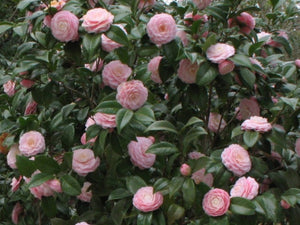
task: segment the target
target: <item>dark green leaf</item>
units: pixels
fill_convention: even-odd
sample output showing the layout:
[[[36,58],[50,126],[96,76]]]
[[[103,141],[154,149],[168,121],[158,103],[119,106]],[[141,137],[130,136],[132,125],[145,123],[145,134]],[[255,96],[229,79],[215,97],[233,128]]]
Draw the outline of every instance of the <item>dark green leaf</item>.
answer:
[[[152,221],[153,214],[152,213],[152,212],[148,213],[142,213],[138,214],[137,219],[137,225],[151,225]]]
[[[204,53],[205,52],[206,52],[207,49],[212,45],[216,44],[217,40],[216,38],[216,34],[213,34],[209,36],[206,40],[202,47]]]
[[[233,61],[236,65],[241,66],[247,67],[251,69],[253,69],[252,63],[251,62],[248,56],[243,55],[239,54],[235,54],[232,58],[229,58],[229,60]]]
[[[120,133],[125,126],[129,123],[132,118],[134,114],[133,111],[129,110],[130,109],[126,109],[122,108],[124,109],[120,109],[116,115],[116,121],[118,133]]]
[[[186,124],[182,129],[183,130],[188,127],[193,125],[197,123],[203,123],[203,121],[202,120],[198,118],[193,116],[193,117],[190,118]]]
[[[84,52],[86,55],[89,62],[96,59],[95,54],[97,57],[97,53],[100,54],[101,34],[85,34],[83,37],[82,44]]]
[[[86,132],[86,140],[89,140],[99,135],[99,134],[102,129],[99,125],[95,124],[93,125],[88,127],[87,131]]]
[[[177,133],[177,131],[174,125],[168,121],[164,120],[160,120],[162,121],[157,121],[151,124],[145,131],[145,132],[154,131],[160,130],[167,131],[174,133],[178,134]]]
[[[177,57],[179,51],[179,47],[176,40],[174,40],[166,44],[162,45],[162,48],[164,52],[164,54],[166,57],[169,63],[173,64],[175,61]]]
[[[144,123],[151,122],[155,121],[155,116],[153,110],[149,107],[146,106],[139,109],[139,110],[134,113],[134,118],[139,121]]]
[[[246,131],[245,133],[244,131],[243,139],[245,143],[248,147],[253,147],[258,140],[259,138],[259,133],[254,131]]]
[[[209,223],[207,224],[212,225],[230,225],[229,221],[227,216],[223,216],[221,217],[215,217],[217,218],[211,217],[209,219]]]
[[[233,138],[244,133],[245,132],[241,130],[241,126],[239,126],[235,127],[232,131],[231,136],[231,138]]]
[[[201,86],[206,86],[212,82],[216,77],[218,75],[218,71],[208,62],[206,62],[201,64],[198,71],[197,70],[196,83]]]
[[[12,25],[10,24],[1,24],[0,27],[0,34],[1,34],[12,28]]]
[[[20,174],[21,174],[27,177],[30,177],[31,175],[36,169],[34,162],[35,161],[30,160],[26,157],[25,156],[21,156],[17,155],[16,158],[16,165]]]
[[[196,191],[194,181],[192,179],[188,179],[183,183],[182,188],[183,198],[186,204],[187,208],[190,208],[195,200],[196,195]]]
[[[291,55],[292,51],[292,47],[289,42],[286,38],[279,36],[275,36],[277,37],[271,38],[276,42],[277,42],[282,45],[288,54]]]
[[[172,179],[169,185],[169,194],[170,198],[177,192],[179,191],[179,188],[180,190],[184,182],[184,178],[182,177],[176,177],[172,178]]]
[[[123,45],[128,45],[129,42],[128,41],[127,34],[119,27],[115,25],[113,25],[109,28],[111,29],[106,33],[107,37],[114,41]]]
[[[28,187],[31,188],[38,186],[49,180],[54,178],[53,175],[49,174],[42,173],[38,173],[33,176],[28,184]]]
[[[115,204],[112,210],[111,215],[113,221],[115,225],[121,225],[125,215],[126,215],[127,210],[130,206],[132,204],[127,204],[129,203],[125,200],[121,200]]]
[[[232,199],[231,197],[230,209],[234,214],[245,215],[254,215],[255,213],[255,205],[249,200],[245,198],[237,197],[233,197]]]
[[[42,155],[40,156],[36,156],[34,161],[37,168],[38,169],[43,173],[48,174],[55,174],[59,172],[60,170],[60,168],[57,162],[52,158],[47,156]]]
[[[183,217],[185,210],[184,208],[176,204],[173,204],[169,206],[167,214],[168,220],[168,224],[172,224],[177,220]]]
[[[168,142],[158,142],[160,143],[153,144],[147,149],[146,153],[150,153],[158,155],[166,156],[178,152],[178,151],[177,147],[173,144]]]
[[[111,200],[117,200],[122,199],[133,195],[127,190],[123,188],[119,188],[111,192],[108,198],[109,202]]]
[[[73,145],[74,138],[75,134],[75,129],[73,124],[68,124],[70,125],[66,125],[63,130],[62,135],[62,140],[61,138],[63,146],[70,147]]]
[[[154,192],[156,192],[161,191],[164,195],[164,191],[163,190],[167,188],[168,188],[168,186],[170,181],[168,179],[164,178],[160,178],[154,183],[153,188],[154,186]]]
[[[148,186],[147,185],[143,179],[137,176],[131,176],[126,178],[126,185],[128,190],[133,194],[135,194],[139,188],[140,189],[142,187]]]
[[[23,10],[32,3],[34,2],[38,2],[38,0],[23,0],[19,2],[17,6],[18,9],[22,11]]]
[[[282,97],[280,99],[286,104],[290,106],[293,110],[296,110],[298,101],[300,99],[296,98],[292,98]]]
[[[300,189],[298,188],[291,188],[285,192],[285,193],[280,197],[284,200],[290,205],[293,207],[298,203],[299,205],[300,201]]]
[[[255,81],[256,79],[255,74],[248,69],[246,68],[242,68],[240,69],[240,73],[242,80],[242,81],[248,88],[253,89],[254,87]]]
[[[67,194],[72,196],[76,196],[80,194],[81,192],[81,187],[77,180],[73,177],[70,175],[65,175],[60,178],[60,179],[62,187],[63,192]]]
[[[52,196],[50,197],[43,197],[42,199],[42,203],[41,205],[44,212],[47,216],[51,218],[55,216],[57,211],[56,204],[56,200]]]
[[[163,57],[160,62],[159,67],[159,75],[162,81],[163,82],[167,81],[174,73],[175,72],[173,67],[167,59],[166,57]]]
[[[115,114],[123,107],[116,101],[104,101],[100,103],[94,110],[96,112],[101,112],[111,114]]]
[[[265,193],[255,198],[253,201],[256,207],[255,209],[257,213],[264,215],[266,218],[275,222],[277,221],[277,216],[281,215],[280,214],[279,212],[280,209],[279,202],[273,194],[269,192],[265,192]]]

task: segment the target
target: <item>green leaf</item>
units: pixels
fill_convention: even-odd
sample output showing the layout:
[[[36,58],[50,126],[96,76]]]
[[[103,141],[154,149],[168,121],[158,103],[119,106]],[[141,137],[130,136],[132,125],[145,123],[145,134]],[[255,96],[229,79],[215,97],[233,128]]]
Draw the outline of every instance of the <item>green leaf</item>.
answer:
[[[96,59],[98,54],[100,53],[101,35],[102,34],[84,34],[82,42],[83,50],[86,56],[88,61],[91,62]]]
[[[206,62],[201,64],[198,71],[197,72],[196,79],[196,83],[201,86],[206,86],[210,84],[217,76],[218,75],[218,71],[208,62]]]
[[[51,129],[52,131],[56,129],[63,121],[63,116],[61,112],[60,112],[58,113],[57,113],[51,121],[50,127],[50,131]]]
[[[99,125],[95,124],[90,126],[89,126],[86,132],[86,140],[89,140],[97,136],[98,136],[102,129]]]
[[[296,110],[298,101],[300,99],[296,98],[292,98],[282,97],[280,99],[286,104],[290,106],[293,110]]]
[[[85,121],[88,114],[89,108],[90,107],[86,107],[80,110],[79,111],[77,115],[77,120],[81,122]]]
[[[10,24],[1,24],[0,27],[0,34],[1,34],[12,28],[12,25]]]
[[[179,50],[179,47],[176,40],[174,40],[166,44],[163,44],[162,47],[164,54],[164,55],[168,61],[169,63],[173,64],[176,60]]]
[[[208,6],[210,7],[205,8],[205,10],[208,14],[209,15],[210,15],[220,20],[225,23],[227,18],[226,19],[227,13],[227,12],[222,9],[218,7]]]
[[[253,66],[248,56],[243,55],[239,54],[236,54],[232,57],[228,59],[232,61],[236,64],[236,65],[241,66],[247,67],[251,69],[253,69]]]
[[[52,158],[47,156],[41,155],[40,156],[36,156],[34,161],[35,165],[42,173],[47,174],[55,174],[59,172],[60,172],[60,168],[58,163]]]
[[[254,87],[255,82],[256,78],[254,73],[252,73],[249,69],[245,68],[241,68],[240,70],[240,74],[242,79],[242,81],[248,88],[253,89]]]
[[[172,65],[167,59],[165,56],[161,59],[159,66],[159,75],[163,83],[167,81],[174,73],[175,71]]]
[[[160,178],[154,183],[153,188],[154,188],[154,192],[156,192],[161,191],[164,195],[164,189],[168,188],[168,186],[170,181],[168,179],[164,178]]]
[[[61,110],[63,117],[63,119],[67,119],[67,118],[70,114],[76,105],[75,103],[71,103],[67,105],[65,105],[64,108],[63,106]]]
[[[53,175],[42,173],[38,173],[33,176],[28,184],[28,188],[32,188],[40,185],[47,181],[52,179],[54,178]]]
[[[107,37],[116,42],[126,46],[127,45],[129,44],[128,37],[127,39],[127,34],[119,27],[115,25],[112,25],[110,28],[110,29],[106,34]]]
[[[154,144],[153,144],[147,149],[146,153],[150,153],[158,155],[166,156],[178,152],[178,151],[177,147],[173,144],[168,142],[162,142]]]
[[[104,101],[100,103],[94,110],[95,112],[99,112],[111,114],[115,114],[123,107],[116,101]]]
[[[177,220],[183,217],[184,215],[185,209],[182,207],[176,204],[173,204],[169,206],[167,213],[168,220],[168,224],[172,224]]]
[[[106,128],[105,130],[101,130],[96,142],[94,145],[93,149],[96,156],[101,156],[102,158],[105,149],[107,136],[109,132]]]
[[[17,10],[18,9],[22,11],[23,10],[32,3],[34,2],[38,2],[38,0],[23,0],[19,2],[17,6]]]
[[[300,203],[300,189],[298,188],[291,188],[285,192],[284,193],[284,194],[280,197],[284,200],[290,205],[293,207],[298,203],[299,205]]]
[[[212,225],[230,225],[229,221],[227,216],[223,216],[221,217],[215,217],[217,218],[211,217],[209,219],[209,223],[207,224]]]
[[[217,43],[216,34],[213,34],[211,35],[207,38],[205,42],[202,46],[203,52],[206,52],[208,48],[212,45],[216,44]]]
[[[127,190],[123,188],[119,188],[111,192],[108,198],[109,202],[111,200],[117,200],[122,199],[127,197],[132,196],[132,193],[131,193]]]
[[[255,207],[254,203],[253,203],[249,200],[245,198],[237,197],[233,197],[232,199],[231,197],[230,209],[234,214],[245,215],[254,215],[255,213]]]
[[[13,128],[15,128],[13,127],[17,124],[16,123],[11,121],[7,119],[4,119],[0,121],[0,134],[7,132]]]
[[[145,123],[147,123],[155,121],[155,116],[153,111],[150,107],[144,106],[134,113],[134,118],[139,121]]]
[[[260,41],[260,42],[255,43],[251,45],[248,51],[248,52],[250,56],[254,54],[256,50],[260,48],[264,43],[264,41]]]
[[[28,159],[27,157],[18,155],[16,157],[16,165],[20,174],[21,174],[27,177],[30,177],[31,175],[36,169],[34,162],[34,161]]]
[[[276,42],[280,43],[284,48],[289,55],[291,55],[292,51],[292,47],[289,42],[286,38],[280,36],[276,36],[276,37],[271,38]]]
[[[177,131],[174,125],[168,121],[164,120],[159,120],[161,121],[157,121],[151,124],[145,131],[145,133],[151,131],[155,131],[159,130],[168,131],[174,133],[178,134],[177,133]]]
[[[276,198],[275,195],[269,192],[265,192],[265,193],[257,197],[252,201],[255,205],[256,209],[255,207],[256,212],[264,216],[268,219],[274,221],[272,222],[276,222],[280,213],[279,214],[280,210],[279,202]]]
[[[62,176],[60,179],[62,187],[63,192],[67,194],[72,196],[76,196],[80,194],[81,192],[81,187],[77,180],[73,177],[72,176],[67,174],[67,175]]]
[[[235,137],[244,133],[244,132],[245,131],[241,130],[241,126],[239,126],[235,127],[232,131],[231,135],[231,139]]]
[[[153,214],[152,213],[152,212],[148,213],[142,213],[138,214],[137,219],[137,225],[151,225],[152,221]]]
[[[126,185],[128,190],[133,194],[135,194],[139,188],[140,189],[142,187],[148,186],[147,185],[143,179],[138,176],[131,176],[126,178]]]
[[[188,127],[198,123],[201,123],[202,125],[203,121],[202,120],[194,116],[190,118],[186,124],[181,130],[182,131]]]
[[[42,199],[42,203],[41,205],[44,212],[47,216],[51,218],[55,216],[57,212],[56,203],[56,202],[55,198],[51,196],[52,197],[43,197]]]
[[[182,188],[183,198],[186,204],[187,208],[190,208],[195,200],[196,194],[195,184],[193,180],[189,178],[190,179],[185,180],[185,181],[182,186]]]
[[[68,124],[70,125],[66,125],[63,130],[62,135],[62,140],[61,138],[63,146],[70,147],[73,145],[74,138],[75,134],[75,129],[73,124]]]
[[[180,190],[184,182],[184,178],[182,177],[176,177],[172,178],[172,179],[169,185],[169,194],[170,198],[177,192],[179,191],[179,188]]]
[[[68,221],[58,218],[54,218],[52,219],[51,220],[51,225],[72,225],[75,223],[71,223],[70,221]]]
[[[133,111],[132,111],[128,109],[122,108],[124,109],[120,109],[116,115],[116,121],[118,133],[120,133],[125,126],[128,125],[128,124],[131,120],[134,114]]]
[[[124,199],[116,203],[113,208],[111,214],[112,219],[115,225],[121,225],[124,218],[128,209],[131,205],[132,204],[128,204],[128,202]]]
[[[244,131],[243,139],[245,143],[248,147],[253,147],[258,140],[259,138],[259,133],[254,131],[246,131],[245,133]]]

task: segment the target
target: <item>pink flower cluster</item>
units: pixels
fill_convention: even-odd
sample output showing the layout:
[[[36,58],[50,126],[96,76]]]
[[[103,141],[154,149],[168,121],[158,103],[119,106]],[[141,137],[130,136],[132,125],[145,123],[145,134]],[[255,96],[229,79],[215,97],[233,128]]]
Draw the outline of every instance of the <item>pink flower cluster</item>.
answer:
[[[206,193],[203,199],[202,203],[203,209],[207,215],[215,217],[224,215],[228,210],[230,205],[230,199],[229,194],[225,191],[221,189],[217,188],[215,188]]]
[[[230,196],[233,197],[241,197],[246,198],[250,200],[254,199],[258,194],[259,186],[259,185],[254,178],[250,177],[246,178],[247,177],[242,177],[238,179],[232,188],[230,192]]]
[[[257,116],[251,116],[250,119],[245,120],[242,124],[241,127],[242,130],[244,130],[248,131],[253,130],[258,132],[263,133],[270,131],[272,129],[272,125],[268,122],[266,118],[261,117]]]
[[[178,77],[182,82],[190,84],[195,83],[196,81],[197,72],[199,68],[199,66],[197,63],[193,63],[189,60],[188,59],[184,59],[180,61],[179,66],[177,73],[178,73]]]
[[[81,176],[86,176],[88,173],[93,172],[97,169],[100,164],[100,159],[99,157],[95,157],[94,152],[90,149],[78,149],[73,151],[72,169],[78,174]]]
[[[157,210],[163,203],[163,195],[159,192],[153,193],[153,187],[149,186],[145,187],[143,187],[139,189],[138,190],[134,195],[133,200],[133,205],[139,210],[143,212],[149,212]]]
[[[114,16],[109,12],[105,9],[101,8],[93,8],[95,9],[91,9],[83,16],[82,20],[83,19],[82,27],[89,33],[99,33],[107,31],[110,27],[113,22]]]

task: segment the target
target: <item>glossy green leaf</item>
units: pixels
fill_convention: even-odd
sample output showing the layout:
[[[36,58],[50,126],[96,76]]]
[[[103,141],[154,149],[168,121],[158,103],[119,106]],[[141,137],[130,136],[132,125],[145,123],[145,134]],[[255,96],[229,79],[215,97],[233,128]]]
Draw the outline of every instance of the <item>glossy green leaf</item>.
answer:
[[[169,206],[167,213],[168,220],[168,224],[172,224],[177,220],[183,217],[185,212],[185,210],[182,206],[175,204],[173,204]]]
[[[16,158],[16,165],[20,174],[21,174],[27,177],[30,177],[31,175],[36,169],[34,162],[34,161],[31,160],[24,156],[17,155]]]
[[[128,45],[129,41],[128,42],[127,34],[119,27],[115,25],[112,25],[109,30],[110,31],[106,32],[106,36],[112,40],[123,45]]]
[[[130,109],[126,109],[122,108],[124,109],[120,109],[116,115],[116,119],[117,129],[119,133],[120,133],[125,126],[128,125],[128,124],[132,118],[134,114],[133,111],[129,110]]]
[[[242,79],[242,81],[248,88],[253,89],[254,87],[254,86],[256,79],[255,74],[248,69],[246,68],[241,68],[240,71],[240,75]]]
[[[34,161],[35,165],[42,173],[49,174],[55,174],[59,172],[60,170],[59,164],[51,157],[50,157],[43,155],[39,155],[41,156],[36,156]]]
[[[146,106],[139,109],[139,110],[134,113],[134,118],[139,121],[144,123],[151,122],[155,121],[155,116],[153,110],[149,107]]]
[[[51,197],[44,197],[43,196],[41,205],[44,212],[47,216],[51,218],[55,216],[57,212],[56,201],[54,197],[50,196]]]
[[[89,140],[99,135],[99,134],[102,129],[99,125],[95,124],[90,126],[89,126],[86,132],[86,140]]]
[[[280,209],[279,202],[276,198],[275,195],[269,192],[265,192],[265,193],[257,197],[253,200],[254,205],[255,203],[255,208],[256,212],[260,214],[265,216],[268,219],[274,222],[277,221],[278,216],[280,215],[279,211]]]
[[[73,177],[70,175],[65,175],[60,178],[60,179],[62,187],[63,192],[67,194],[72,196],[76,196],[80,194],[81,192],[81,187],[77,180]]]
[[[299,98],[294,98],[280,97],[280,98],[284,103],[288,105],[294,110],[296,110],[298,101],[299,101]]]
[[[22,11],[23,10],[32,3],[34,2],[38,2],[38,0],[22,0],[18,3],[17,8]]]
[[[126,178],[126,185],[128,190],[133,194],[135,194],[139,188],[140,189],[142,187],[148,186],[147,185],[143,179],[138,176],[131,176]]]
[[[172,65],[167,59],[166,57],[163,57],[160,62],[159,67],[159,75],[162,81],[162,82],[166,82],[174,73],[175,71]]]
[[[158,155],[166,156],[178,152],[178,151],[177,147],[173,144],[168,142],[158,142],[160,143],[153,144],[147,149],[146,153],[150,153]]]
[[[158,192],[159,191],[163,193],[164,195],[164,191],[167,187],[168,190],[168,186],[170,181],[168,179],[164,178],[160,178],[154,183],[153,188],[154,186],[154,192]]]
[[[174,133],[178,134],[177,133],[177,131],[174,125],[168,121],[164,120],[159,120],[161,121],[157,121],[151,124],[145,131],[145,132],[154,131],[162,130],[163,131],[168,131]]]
[[[183,130],[190,126],[191,126],[198,123],[203,123],[203,121],[202,120],[198,118],[193,116],[194,117],[191,117],[182,129]]]
[[[184,182],[184,178],[182,177],[175,177],[170,181],[169,188],[169,194],[170,198],[176,193],[180,190]]]
[[[186,179],[182,186],[182,188],[183,198],[186,204],[187,208],[190,208],[195,200],[196,194],[195,184],[193,180],[191,179]]]
[[[123,107],[116,101],[104,101],[100,103],[94,110],[96,112],[101,112],[111,114],[115,114]]]
[[[111,216],[114,224],[117,225],[121,225],[124,218],[126,214],[127,210],[130,206],[126,200],[124,199],[119,201],[114,205],[114,206],[111,212]]]
[[[237,197],[233,197],[232,199],[231,197],[230,209],[234,214],[245,215],[254,215],[255,213],[255,207],[254,203],[253,203],[249,200],[245,198]]]
[[[96,59],[95,55],[100,54],[101,34],[85,34],[83,37],[82,42],[83,50],[86,55],[89,62]]]
[[[142,213],[138,214],[137,219],[137,225],[151,225],[153,216],[152,212],[148,212],[150,213]]]
[[[70,147],[73,145],[74,138],[75,134],[75,129],[73,124],[69,124],[65,126],[62,133],[62,138],[61,138],[63,146]]]
[[[0,34],[1,34],[12,28],[12,25],[10,24],[5,24],[1,23],[0,26]]]
[[[236,54],[232,57],[228,59],[232,61],[236,64],[236,65],[241,66],[247,67],[251,69],[253,69],[253,66],[248,56],[243,55],[239,54]]]
[[[132,193],[131,193],[127,190],[123,188],[119,188],[111,192],[108,198],[109,202],[111,200],[117,200],[122,199],[127,197],[132,196]]]
[[[259,133],[254,131],[246,131],[245,133],[244,131],[243,138],[243,139],[245,143],[248,147],[253,147],[255,145],[259,138]]]
[[[218,72],[210,63],[206,62],[201,64],[198,71],[197,70],[196,83],[201,86],[206,86],[208,85],[217,77],[218,73]]]
[[[28,184],[28,188],[32,188],[40,185],[47,181],[52,179],[54,178],[53,175],[49,174],[42,173],[38,173],[33,176]]]
[[[227,216],[222,216],[220,217],[210,217],[209,219],[209,223],[207,224],[212,225],[230,225],[229,220]]]
[[[241,126],[238,126],[234,128],[231,133],[231,138],[233,138],[240,135],[244,133],[244,132],[245,131],[241,130]]]
[[[291,188],[284,192],[284,194],[280,197],[284,200],[290,205],[293,207],[298,203],[299,205],[300,203],[300,189],[298,188]]]
[[[169,63],[173,64],[175,61],[177,57],[179,51],[179,47],[176,40],[172,40],[172,41],[166,44],[163,44],[162,47],[164,54],[167,59]]]

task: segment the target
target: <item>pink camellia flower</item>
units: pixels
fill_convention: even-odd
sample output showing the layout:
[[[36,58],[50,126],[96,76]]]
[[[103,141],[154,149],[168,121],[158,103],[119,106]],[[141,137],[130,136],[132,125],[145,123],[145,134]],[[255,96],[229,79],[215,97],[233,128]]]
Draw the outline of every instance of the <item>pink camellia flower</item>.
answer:
[[[143,187],[139,189],[138,190],[134,195],[133,200],[133,205],[139,210],[143,212],[149,212],[157,210],[163,203],[163,195],[159,192],[153,193],[154,190],[153,187],[149,186],[145,187]]]
[[[280,203],[283,209],[284,207],[284,209],[288,209],[292,206],[284,200],[282,199],[280,202]]]
[[[198,8],[198,9],[202,10],[204,9],[211,4],[212,0],[193,0],[193,2]]]
[[[92,138],[87,141],[86,138],[86,133],[82,133],[84,134],[80,137],[82,138],[80,139],[82,144],[84,145],[88,143],[93,144],[94,144],[97,138],[97,137]]]
[[[86,122],[85,125],[85,130],[89,129],[87,128],[89,127],[95,124],[96,124],[93,118],[93,116],[91,117],[89,117]]]
[[[231,145],[224,149],[224,150],[221,155],[222,161],[222,162],[228,170],[232,171],[235,175],[239,176],[243,175],[251,170],[251,160],[248,151],[247,151],[241,146],[237,144],[231,144]]]
[[[160,45],[165,44],[173,40],[176,36],[177,29],[175,20],[174,19],[171,15],[164,13],[159,13],[161,14],[157,14],[152,17],[151,18],[147,25],[147,33],[151,41],[157,45]]]
[[[20,137],[19,144],[19,149],[21,153],[25,156],[29,157],[30,156],[36,155],[36,154],[44,152],[45,148],[45,140],[43,136],[40,132],[34,131],[30,131],[25,133]]]
[[[202,15],[197,14],[193,15],[193,12],[191,12],[187,13],[184,17],[184,24],[189,25],[193,24],[188,20],[191,19],[192,19],[192,21],[202,20],[204,23],[207,22],[208,22],[208,16],[206,14]]]
[[[151,73],[151,77],[150,75],[151,80],[155,82],[156,83],[157,83],[161,84],[162,82],[162,81],[159,75],[159,66],[160,62],[163,57],[161,56],[157,56],[150,60],[150,62],[148,64],[147,68]]]
[[[300,68],[300,59],[296,59],[295,61],[295,65],[299,68]]]
[[[99,157],[95,157],[94,152],[90,149],[78,149],[73,151],[72,169],[81,176],[86,176],[88,173],[93,172],[97,169],[100,164],[100,159]]]
[[[92,184],[89,182],[84,182],[84,184],[82,188],[81,189],[81,194],[77,196],[78,199],[84,202],[90,202],[92,198],[92,192],[90,189],[88,192],[88,190]]]
[[[196,78],[198,69],[199,69],[199,65],[196,63],[192,63],[190,60],[186,59],[182,59],[179,64],[179,67],[177,72],[180,80],[185,83],[191,84],[196,82]]]
[[[4,84],[3,85],[4,91],[8,96],[12,97],[15,93],[16,92],[15,87],[16,83],[14,81],[10,80]]]
[[[232,27],[236,25],[236,24],[240,27],[240,31],[243,33],[248,34],[254,29],[255,25],[255,19],[250,14],[246,12],[242,12],[240,15],[235,18],[232,18],[228,20],[228,23],[229,27]]]
[[[109,114],[98,112],[93,116],[93,118],[96,124],[101,126],[101,127],[105,129],[110,128],[115,128],[116,126],[116,115],[112,114]]]
[[[83,65],[86,66],[84,67],[92,71],[93,72],[98,72],[102,69],[103,65],[103,60],[99,58],[97,59],[92,63],[91,64],[87,64]]]
[[[155,5],[156,1],[157,0],[140,0],[138,6],[139,9],[147,8],[151,8]]]
[[[270,131],[272,129],[272,125],[266,120],[268,119],[258,116],[251,116],[250,119],[245,120],[242,124],[241,127],[242,130],[247,130],[245,131],[253,130],[258,132],[263,133]]]
[[[18,144],[15,144],[11,146],[7,155],[7,163],[12,169],[16,169],[17,168],[16,163],[16,157],[17,155],[21,155],[21,152],[20,152]]]
[[[72,13],[68,11],[60,11],[54,15],[51,21],[51,31],[53,36],[58,40],[62,42],[76,41],[78,39],[79,35],[78,36],[79,19]]]
[[[17,202],[13,209],[12,214],[12,221],[14,224],[18,224],[19,220],[19,216],[23,211],[23,206],[18,202]]]
[[[85,222],[81,222],[79,223],[74,224],[77,225],[91,225]]]
[[[266,43],[267,45],[278,48],[282,46],[281,44],[277,42],[272,39],[269,39]],[[281,37],[282,37],[286,39],[287,41],[289,38],[286,32],[282,30],[277,32],[279,34],[276,36]]]
[[[132,72],[132,70],[127,64],[123,64],[121,61],[117,60],[113,61],[112,61],[104,66],[102,73],[103,83],[108,86],[112,88],[112,89],[116,89],[121,83],[127,81],[127,80],[130,76]]]
[[[299,157],[300,155],[300,139],[299,137],[296,141],[295,146],[295,151]]]
[[[250,99],[245,98],[240,101],[239,108],[239,112],[237,115],[237,119],[241,120],[245,120],[250,118],[252,116],[259,116],[260,114],[260,108],[258,103],[255,97],[248,98]]]
[[[234,47],[224,43],[217,43],[217,44],[210,46],[207,50],[206,54],[208,59],[214,63],[220,63],[227,59],[235,54],[235,50]]]
[[[26,106],[25,110],[24,115],[28,115],[35,114],[36,112],[37,106],[38,104],[34,101],[33,100],[29,102]]]
[[[20,83],[23,87],[27,88],[27,89],[32,87],[35,83],[34,81],[27,79],[23,79]]]
[[[195,159],[195,160],[205,156],[205,155],[199,152],[195,151],[191,152],[188,154],[188,156],[190,159]]]
[[[207,215],[215,217],[224,215],[228,210],[230,205],[230,198],[228,193],[222,189],[216,188],[215,188],[206,193],[203,199],[202,203],[203,209]]]
[[[187,46],[189,42],[188,40],[187,33],[183,30],[179,30],[176,32],[176,36],[180,38],[183,45],[185,47]]]
[[[148,89],[144,86],[142,82],[138,80],[132,80],[130,81],[124,82],[119,85],[117,89],[117,94],[116,98],[119,103],[125,108],[133,110],[135,110],[139,108],[144,105],[144,104],[147,100],[148,96]]]
[[[46,27],[50,28],[51,27],[51,23],[52,17],[51,15],[46,15],[43,20],[43,23]]]
[[[218,69],[220,74],[223,75],[227,74],[233,71],[235,67],[235,65],[232,61],[228,60],[224,60],[224,61],[218,64]]]
[[[11,187],[11,191],[14,192],[18,190],[20,185],[20,183],[23,177],[21,176],[20,175],[18,179],[15,178],[15,176],[12,180],[11,184],[9,184],[13,187]]]
[[[51,179],[53,180],[49,180],[45,182],[50,188],[51,189],[55,192],[60,193],[62,193],[62,189],[60,181],[57,179]]]
[[[216,133],[221,131],[225,128],[227,124],[225,120],[223,118],[221,121],[222,116],[221,115],[217,113],[211,112],[209,116],[208,129],[213,132]],[[220,129],[219,127],[220,125]]]
[[[131,141],[127,146],[131,161],[132,162],[134,166],[136,166],[141,169],[146,169],[152,167],[156,159],[156,155],[151,153],[146,153],[147,149],[154,143],[154,141],[153,137],[147,137],[149,138],[143,137],[137,137],[137,141]]]
[[[203,168],[193,173],[191,178],[193,179],[196,184],[200,184],[198,183],[202,182],[209,186],[210,187],[212,187],[214,178],[213,179],[213,175],[210,173],[206,174],[206,172],[205,168]]]
[[[114,18],[114,17],[110,12],[105,9],[101,8],[93,8],[95,9],[91,9],[83,16],[83,20],[82,27],[89,33],[99,33],[107,31],[110,27],[113,22]]]
[[[259,186],[259,185],[254,178],[250,177],[246,178],[247,177],[242,177],[238,179],[232,188],[230,192],[230,196],[233,197],[241,197],[246,198],[250,200],[254,199],[258,194]]]
[[[191,168],[187,163],[186,165],[185,163],[181,165],[180,170],[181,174],[184,176],[189,176],[191,173]]]
[[[123,46],[123,45],[114,41],[110,39],[104,34],[102,34],[101,37],[101,46],[104,51],[109,52],[113,51],[113,50]],[[118,24],[114,24],[117,26],[122,29],[125,34],[127,35],[127,32],[123,26],[124,25]]]

